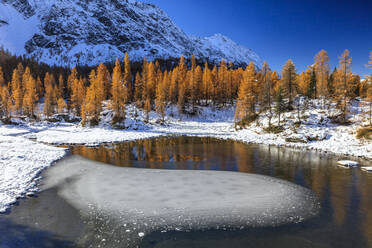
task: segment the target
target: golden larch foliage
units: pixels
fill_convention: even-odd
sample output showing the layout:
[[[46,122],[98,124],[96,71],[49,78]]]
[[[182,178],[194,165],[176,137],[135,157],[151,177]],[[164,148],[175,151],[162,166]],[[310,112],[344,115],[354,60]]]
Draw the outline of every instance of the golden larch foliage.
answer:
[[[11,85],[11,89],[14,106],[13,104],[13,111],[16,113],[22,113],[23,94],[23,91],[21,86],[20,75],[18,69],[14,69],[12,76]]]
[[[247,67],[243,75],[242,83],[241,84],[239,90],[236,109],[235,116],[235,121],[238,122],[247,118],[250,118],[256,114],[255,106],[255,102],[256,98],[255,91],[257,78],[256,77],[256,69],[252,61]]]
[[[106,66],[102,63],[98,66],[96,75],[97,85],[99,91],[100,92],[96,94],[99,94],[100,99],[104,100],[108,99],[108,97],[110,93],[110,86],[111,76]]]
[[[57,109],[59,114],[61,114],[65,113],[67,109],[67,105],[65,101],[62,97],[60,97],[57,102]]]
[[[164,122],[165,114],[166,101],[166,97],[167,93],[166,88],[168,81],[168,74],[169,73],[165,72],[163,78],[158,84],[156,90],[156,98],[155,102],[156,106],[156,110],[159,115],[161,118],[162,122]]]
[[[142,106],[142,102],[143,102],[142,98],[143,86],[143,81],[141,76],[139,72],[137,72],[135,78],[135,87],[134,100],[139,107]]]
[[[98,75],[95,70],[92,70],[89,76],[89,79],[90,85],[87,90],[85,98],[84,104],[87,120],[89,120],[90,124],[93,125],[97,125],[99,121],[101,110],[102,112],[102,102],[105,98],[104,97],[104,82],[100,79],[102,79],[102,75],[98,76]],[[100,74],[103,70],[97,70]]]
[[[335,98],[338,107],[341,112],[342,123],[347,121],[347,116],[349,112],[349,104],[352,93],[352,88],[350,84],[352,78],[351,65],[352,59],[350,55],[350,52],[346,49],[343,54],[339,58],[339,66],[336,74],[334,80],[335,94]]]
[[[115,66],[113,70],[112,79],[112,93],[111,91],[112,99],[112,109],[114,112],[114,123],[122,122],[125,118],[125,113],[126,95],[126,91],[123,80],[121,66],[119,60],[117,59],[115,63]]]
[[[24,113],[30,117],[33,117],[34,115],[34,111],[36,104],[37,99],[38,101],[38,95],[36,89],[36,80],[29,74],[25,85],[25,94],[23,100],[23,109]]]
[[[76,115],[80,115],[82,111],[81,112],[81,108],[83,104],[85,96],[85,88],[84,84],[85,80],[83,79],[79,79],[75,78],[72,83],[71,86],[71,103]]]
[[[324,98],[329,96],[328,86],[329,74],[330,69],[329,66],[329,58],[326,51],[325,50],[321,50],[314,58],[315,62],[314,69],[315,69],[317,85],[316,86],[316,91],[318,95],[319,96]]]
[[[2,118],[6,118],[6,119],[10,117],[11,108],[12,106],[12,102],[9,90],[7,86],[5,85],[1,87],[0,88],[0,106],[2,117]]]
[[[60,74],[58,78],[58,96],[59,98],[63,98],[65,94],[65,88],[64,79],[62,74]]]
[[[304,96],[307,95],[308,91],[310,87],[310,84],[312,71],[309,67],[308,69],[300,74],[298,84],[298,93]]]
[[[67,91],[68,95],[72,96],[72,88],[75,80],[78,79],[78,73],[76,67],[72,68],[71,72],[67,79]]]
[[[44,114],[48,117],[52,116],[55,112],[55,110],[57,103],[57,92],[58,90],[51,84],[47,84],[45,87],[44,107]]]
[[[283,91],[284,96],[288,98],[288,109],[293,109],[293,100],[297,92],[296,93],[297,87],[297,79],[298,79],[295,66],[292,60],[288,60],[284,66],[282,70],[281,86],[280,86]]]
[[[206,102],[207,103],[210,98],[211,79],[211,74],[208,63],[209,62],[205,62],[203,74],[202,79],[202,87],[203,97]]]
[[[176,104],[177,103],[178,93],[178,80],[177,82],[178,74],[178,69],[177,67],[173,69],[170,76],[170,81],[169,94],[169,98],[172,104]]]

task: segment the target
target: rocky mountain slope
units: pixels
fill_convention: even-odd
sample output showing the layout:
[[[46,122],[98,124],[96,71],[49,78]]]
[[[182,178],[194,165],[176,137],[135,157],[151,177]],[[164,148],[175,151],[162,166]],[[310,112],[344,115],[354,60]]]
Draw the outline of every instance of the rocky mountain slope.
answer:
[[[177,57],[183,55],[190,57],[193,53],[199,59],[217,62],[223,58],[238,64],[246,64],[253,60],[258,67],[262,63],[257,54],[251,50],[240,46],[228,38],[218,34],[211,37],[203,38],[191,37],[185,34],[168,16],[164,11],[154,5],[131,0],[6,0],[0,0],[0,46],[18,55],[25,55],[49,64],[73,66],[77,64],[95,65],[101,62],[109,62],[117,57],[122,58],[127,51],[132,60],[142,60],[145,55],[150,60],[161,58],[165,59]]]

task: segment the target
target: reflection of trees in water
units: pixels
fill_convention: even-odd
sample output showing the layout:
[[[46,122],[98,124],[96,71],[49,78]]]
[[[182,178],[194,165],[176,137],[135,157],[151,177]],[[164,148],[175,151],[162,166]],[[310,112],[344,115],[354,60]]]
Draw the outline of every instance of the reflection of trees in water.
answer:
[[[361,216],[362,228],[367,239],[369,246],[372,247],[372,196],[372,176],[370,173],[369,175],[361,177],[360,180],[360,189],[359,187],[361,197],[360,208],[361,208],[360,212],[365,214]]]
[[[288,180],[312,189],[318,196],[323,205],[324,211],[326,215],[321,215],[325,222],[329,217],[336,226],[324,226],[324,232],[332,235],[336,243],[343,243],[345,247],[372,247],[372,176],[357,170],[346,170],[335,166],[337,158],[327,156],[313,152],[303,152],[293,151],[287,148],[269,147],[262,146],[261,156],[270,164],[275,167],[273,174],[271,170],[264,174],[270,175]]]
[[[346,216],[347,208],[349,204],[350,196],[350,176],[346,175],[347,172],[340,169],[339,170],[335,170],[330,174],[329,179],[329,185],[331,194],[330,196],[333,209],[333,213],[334,221],[337,225],[341,226],[344,224]]]
[[[348,239],[352,240],[361,239],[355,243],[362,244],[364,239],[372,248],[372,176],[357,170],[349,170],[341,169],[335,166],[337,158],[325,155],[312,151],[301,151],[294,149],[269,146],[247,145],[241,142],[220,140],[211,138],[183,137],[172,138],[164,137],[162,138],[143,140],[118,144],[111,147],[102,146],[94,148],[80,147],[72,147],[72,153],[81,155],[90,159],[120,166],[145,166],[149,168],[226,170],[262,174],[272,176],[300,184],[313,190],[319,197],[324,207],[322,218],[333,221],[337,228],[336,239]],[[345,234],[349,231],[356,232],[352,229],[361,229],[359,234],[352,238]],[[323,228],[332,228],[328,226]]]

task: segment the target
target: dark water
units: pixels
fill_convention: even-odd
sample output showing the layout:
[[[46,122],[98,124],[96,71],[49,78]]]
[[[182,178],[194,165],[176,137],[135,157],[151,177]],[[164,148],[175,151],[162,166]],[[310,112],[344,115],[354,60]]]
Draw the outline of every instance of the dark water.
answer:
[[[243,144],[239,142],[218,140],[210,138],[175,137],[177,138],[161,138],[93,148],[85,147],[71,147],[71,153],[83,156],[90,159],[119,166],[149,168],[204,170],[222,170],[261,174],[283,179],[308,188],[317,193],[322,205],[320,216],[300,224],[280,227],[229,231],[181,232],[154,233],[146,235],[140,247],[178,247],[197,248],[274,247],[284,248],[293,247],[335,247],[339,248],[360,247],[372,247],[372,175],[356,169],[347,170],[336,166],[336,162],[343,158],[326,155],[311,151],[301,151],[285,148]],[[0,247],[74,247],[77,243],[82,247],[99,247],[93,239],[99,237],[107,220],[98,219],[89,224],[80,216],[78,212],[57,196],[54,189],[41,193],[38,198],[27,199],[12,208],[10,213],[4,217],[0,216]],[[120,246],[104,245],[100,247],[121,247]],[[367,166],[369,161],[359,161]],[[85,229],[95,229],[93,234]]]

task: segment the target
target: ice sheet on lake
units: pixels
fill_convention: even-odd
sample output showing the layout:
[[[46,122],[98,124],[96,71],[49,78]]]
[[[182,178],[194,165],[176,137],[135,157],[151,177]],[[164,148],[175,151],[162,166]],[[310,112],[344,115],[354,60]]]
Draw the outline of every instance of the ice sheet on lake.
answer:
[[[72,156],[61,161],[47,171],[45,188],[60,186],[59,194],[86,215],[99,215],[102,219],[107,218],[106,223],[114,219],[124,235],[128,235],[128,239],[135,240],[141,239],[149,233],[155,231],[188,230],[236,228],[276,226],[281,224],[296,223],[318,214],[319,205],[314,194],[310,191],[299,186],[280,180],[264,176],[231,172],[203,171],[185,171],[123,168],[111,166],[87,160],[77,156]]]

